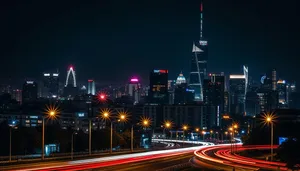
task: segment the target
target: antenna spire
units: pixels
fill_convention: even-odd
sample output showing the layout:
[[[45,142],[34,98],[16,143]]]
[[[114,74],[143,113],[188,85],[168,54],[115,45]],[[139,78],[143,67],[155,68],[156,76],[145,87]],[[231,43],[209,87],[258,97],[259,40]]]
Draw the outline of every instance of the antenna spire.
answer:
[[[201,40],[203,36],[202,37],[203,27],[203,3],[201,0],[200,9],[200,40]]]

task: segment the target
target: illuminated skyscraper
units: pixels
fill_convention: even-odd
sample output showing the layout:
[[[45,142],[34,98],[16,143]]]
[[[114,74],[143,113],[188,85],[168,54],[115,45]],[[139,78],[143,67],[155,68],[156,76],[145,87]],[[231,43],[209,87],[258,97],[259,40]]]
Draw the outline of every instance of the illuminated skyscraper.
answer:
[[[195,101],[203,101],[203,90],[202,86],[203,82],[207,75],[207,69],[208,51],[207,42],[203,37],[203,33],[202,35],[203,29],[203,3],[201,3],[200,10],[200,39],[198,42],[194,42],[193,44],[192,51],[193,54],[191,62],[191,66],[189,82],[189,86],[193,89],[194,89],[195,95]]]
[[[128,86],[128,90],[127,94],[131,97],[134,103],[135,104],[139,103],[141,98],[141,86],[139,80],[140,79],[135,78],[131,78],[129,83]]]
[[[89,79],[88,82],[88,94],[95,95],[96,90],[95,87],[95,81],[91,79]]]
[[[288,106],[288,100],[287,97],[288,99],[287,91],[288,93],[287,89],[287,85],[285,80],[278,80],[277,83],[278,96],[279,106],[281,108],[287,108]]]
[[[33,101],[37,100],[38,91],[37,84],[36,82],[32,81],[27,81],[23,84],[22,95],[22,103],[32,102]]]
[[[229,99],[230,103],[229,102],[230,111],[231,113],[236,114],[245,114],[245,100],[246,96],[245,89],[246,84],[244,83],[246,82],[245,75],[230,75],[229,84],[229,95],[230,95]]]
[[[225,77],[223,73],[220,74],[210,73],[208,77],[208,79],[204,79],[203,86],[203,100],[204,104],[218,106],[219,108],[220,113],[223,113],[224,111],[224,101],[225,83]]]
[[[76,82],[76,76],[75,71],[72,66],[71,66],[68,71],[67,74],[65,87],[69,86],[67,85],[72,85],[73,87],[77,87]],[[70,80],[70,75],[72,75],[72,77]]]
[[[76,75],[73,67],[71,66],[68,71],[67,74],[66,81],[63,94],[65,95],[63,96],[69,99],[73,98],[74,97],[78,94],[78,91],[76,81]]]
[[[245,76],[245,96],[246,94],[248,89],[249,83],[248,69],[248,67],[244,65],[243,67],[243,71]]]
[[[277,74],[275,69],[273,69],[272,72],[272,90],[275,91],[277,90]]]
[[[186,80],[182,73],[182,71],[177,78],[176,81],[177,86],[178,85],[181,84],[185,84],[186,82]]]
[[[43,78],[41,88],[41,93],[42,97],[47,98],[54,98],[58,97],[59,85],[59,73],[57,72],[53,73],[45,73],[43,74]]]
[[[22,101],[22,90],[18,89],[14,89],[12,92],[12,98],[19,102],[21,105]]]
[[[150,104],[151,103],[160,104],[168,104],[168,98],[169,100],[168,93],[168,70],[153,70],[150,74],[150,84],[149,95],[148,95]]]

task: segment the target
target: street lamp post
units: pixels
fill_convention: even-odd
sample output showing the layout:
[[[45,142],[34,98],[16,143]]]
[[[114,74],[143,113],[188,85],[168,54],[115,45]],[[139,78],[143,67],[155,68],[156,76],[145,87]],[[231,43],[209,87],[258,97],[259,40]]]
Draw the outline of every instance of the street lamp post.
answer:
[[[273,127],[274,117],[271,113],[270,115],[266,115],[265,118],[265,123],[270,123],[271,129],[271,140],[270,144],[271,148],[270,146],[271,150],[271,161],[273,161]]]
[[[185,131],[189,128],[188,127],[187,125],[183,125],[182,130],[183,128],[183,141],[182,145],[184,146],[185,135]]]
[[[16,122],[17,121],[12,121],[11,125],[10,123],[9,126],[9,130],[10,128],[9,133],[9,162],[11,162],[12,158],[12,129],[17,129]]]
[[[271,122],[271,161],[273,161],[273,122]]]
[[[113,142],[113,137],[112,139],[113,135],[113,123],[111,120],[110,124],[111,122],[110,127],[110,154],[112,154]]]
[[[44,155],[45,151],[43,150],[45,150],[45,146],[44,141],[45,137],[44,133],[45,135],[45,117],[42,117],[42,160],[44,160],[44,157],[45,153]]]
[[[133,152],[133,147],[134,141],[133,143],[134,139],[134,135],[132,134],[134,134],[133,130],[134,132],[133,128],[133,124],[131,127],[131,152]]]
[[[44,142],[45,138],[45,116],[43,116],[42,119],[42,157],[41,155],[42,160],[44,160],[45,154],[45,140]],[[58,114],[58,109],[55,107],[47,107],[48,109],[46,113],[48,115],[47,117],[51,119],[55,119],[57,114]]]
[[[199,135],[200,130],[201,129],[197,128],[195,130],[197,133],[197,142],[199,142],[200,138],[200,133]]]
[[[90,118],[89,120],[89,155],[91,155],[92,141],[92,122]]]
[[[235,142],[234,135],[236,134],[234,134],[238,127],[237,123],[236,125],[235,123],[233,126],[233,143],[234,143],[233,146],[235,151],[237,151],[237,146],[234,142]]]
[[[105,120],[110,120],[110,154],[112,154],[113,142],[113,122],[115,122],[111,120],[111,115],[109,110],[106,110],[102,112],[101,118]],[[125,117],[127,117],[125,113],[121,113],[120,112],[118,121],[126,121],[127,118]],[[131,136],[133,133],[132,131]]]
[[[10,126],[10,132],[9,143],[10,141],[9,148],[9,162],[11,162],[11,156],[12,156],[11,151],[12,147],[11,149],[12,144],[11,146],[12,143],[11,138],[12,134],[11,136],[12,132],[12,128]]]
[[[73,155],[74,147],[74,133],[76,136],[77,132],[73,132],[71,138],[71,158],[73,161],[73,156],[74,154]]]
[[[165,129],[170,129],[172,125],[173,124],[169,121],[165,121],[163,126],[164,130],[163,128],[163,134],[166,139],[165,133]],[[172,132],[171,135],[172,137]]]
[[[233,131],[234,133],[233,127],[230,127],[229,129],[231,137],[230,135],[230,139],[231,149],[231,154],[233,151],[233,137],[234,137],[233,133],[234,135]]]
[[[202,131],[203,137],[203,141],[205,141],[205,136],[206,132],[204,131]]]

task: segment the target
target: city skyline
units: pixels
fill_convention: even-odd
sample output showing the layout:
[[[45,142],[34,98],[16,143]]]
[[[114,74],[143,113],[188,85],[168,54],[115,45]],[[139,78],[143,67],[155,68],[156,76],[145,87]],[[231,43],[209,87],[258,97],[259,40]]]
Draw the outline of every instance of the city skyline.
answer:
[[[300,24],[298,22],[300,0],[280,1],[244,0],[165,0],[161,1],[121,0],[79,1],[0,1],[0,57],[0,130],[1,136],[0,147],[0,168],[6,170],[85,170],[89,169],[104,170],[268,170],[300,170],[300,135],[296,130],[300,130],[300,93],[297,87],[300,80],[298,73],[298,44]]]
[[[80,4],[82,11],[75,15],[63,11],[62,7],[54,7],[53,11],[48,8],[43,12],[44,8],[34,8],[44,3],[22,4],[18,12],[14,13],[16,5],[11,2],[4,4],[10,10],[5,10],[1,20],[7,27],[2,28],[3,39],[1,40],[3,49],[0,55],[5,59],[2,63],[0,78],[5,79],[22,79],[39,77],[42,71],[58,68],[63,77],[67,67],[71,64],[75,66],[80,82],[91,77],[99,81],[108,82],[125,81],[134,74],[147,81],[149,72],[154,68],[165,68],[169,70],[170,78],[176,78],[180,71],[187,77],[190,69],[191,43],[200,37],[200,1],[190,1],[186,3],[176,1],[173,3],[164,2],[149,4],[145,7],[139,3],[132,5],[117,3],[109,3],[97,5]],[[212,1],[204,1],[205,10],[203,35],[209,40],[209,55],[208,72],[225,72],[226,75],[241,72],[241,67],[245,64],[249,66],[249,75],[257,80],[261,74],[275,67],[279,74],[279,78],[299,81],[285,67],[296,68],[296,59],[297,53],[293,39],[282,44],[276,44],[273,40],[274,35],[283,41],[285,37],[294,36],[296,40],[299,34],[295,32],[298,25],[292,25],[293,11],[296,2],[284,3],[280,4],[255,1],[249,2],[228,3]],[[68,5],[68,10],[77,9],[76,3]],[[63,25],[58,18],[61,14],[66,21]],[[259,13],[255,14],[251,11],[243,10],[250,8]],[[121,53],[111,53],[117,48]],[[24,63],[26,59],[30,59],[31,63]],[[280,14],[276,11],[282,5]],[[10,23],[11,19],[15,19],[15,24]],[[26,7],[33,12],[28,14]],[[7,67],[15,65],[18,69]],[[52,12],[58,10],[59,15]],[[260,31],[257,26],[263,26]],[[257,18],[261,13],[263,17]],[[24,16],[28,17],[23,22]],[[233,15],[237,12],[241,15]],[[109,17],[105,21],[103,17]],[[105,34],[110,32],[111,36]],[[41,12],[40,16],[35,15]],[[290,28],[289,32],[284,31]],[[41,22],[40,17],[44,17]],[[33,23],[35,27],[30,27]],[[22,30],[18,26],[23,26]],[[275,53],[274,49],[279,49]],[[129,12],[131,10],[137,13]],[[288,7],[292,8],[287,11]]]

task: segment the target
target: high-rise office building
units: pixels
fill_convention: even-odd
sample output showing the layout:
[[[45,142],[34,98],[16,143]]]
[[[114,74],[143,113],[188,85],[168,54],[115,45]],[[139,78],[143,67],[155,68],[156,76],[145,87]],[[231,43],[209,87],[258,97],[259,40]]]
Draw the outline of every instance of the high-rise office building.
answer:
[[[65,87],[69,86],[67,85],[72,85],[72,87],[77,87],[76,78],[76,76],[74,68],[71,66],[68,71],[67,74]],[[71,79],[70,77],[71,75]]]
[[[131,78],[129,84],[128,83],[128,87],[127,91],[128,90],[127,94],[132,98],[134,104],[138,104],[140,102],[141,98],[141,85],[138,78]]]
[[[25,103],[37,100],[38,92],[38,90],[37,83],[33,81],[27,81],[23,84],[22,95],[22,103]]]
[[[11,89],[12,89],[10,85],[6,84],[1,84],[0,87],[0,95],[3,94],[7,93],[10,94],[11,93]]]
[[[272,72],[271,76],[272,74],[272,90],[275,91],[277,90],[277,73],[275,69],[273,69]]]
[[[95,81],[91,79],[89,79],[88,82],[88,89],[87,87],[88,91],[88,94],[95,95],[96,94]]]
[[[40,86],[41,86],[41,96],[45,98],[55,98],[59,96],[59,73],[57,72],[55,73],[44,73],[43,75],[42,82]]]
[[[177,85],[181,84],[186,83],[186,80],[182,73],[182,71],[177,78],[176,81],[176,82]]]
[[[229,102],[230,113],[241,114],[245,115],[245,84],[246,80],[245,79],[245,75],[230,75],[229,82],[229,98],[230,104]]]
[[[261,77],[261,86],[258,90],[257,93],[259,100],[260,111],[258,112],[266,112],[270,111],[279,107],[278,93],[277,88],[277,81],[276,70],[271,70],[273,71],[269,72]]]
[[[248,67],[244,65],[243,67],[243,71],[245,76],[245,96],[248,90],[249,83],[249,79],[248,72],[249,74],[248,69]]]
[[[277,83],[278,99],[279,104],[279,108],[286,108],[288,107],[288,103],[287,98],[288,97],[287,92],[287,85],[285,80],[278,80]]]
[[[176,80],[168,80],[168,85],[169,99],[169,104],[174,104],[174,100],[175,96],[174,98],[175,94],[174,95],[175,90]]]
[[[74,68],[71,66],[68,71],[67,74],[66,81],[63,94],[65,95],[63,96],[69,99],[72,98],[78,94],[78,92],[76,80],[76,76]]]
[[[18,89],[14,89],[12,92],[12,98],[14,99],[21,104],[22,102],[22,90]]]
[[[225,78],[224,74],[216,74],[210,73],[208,77],[208,79],[204,79],[203,86],[203,100],[204,104],[216,106],[219,106],[220,112],[223,113],[224,113],[224,104],[225,96],[224,98],[225,88]]]
[[[188,85],[185,83],[180,84],[176,85],[174,92],[174,104],[193,104],[194,102],[194,91],[193,89],[189,89]]]
[[[195,101],[203,101],[203,90],[202,86],[203,82],[207,75],[207,70],[208,50],[208,43],[203,37],[203,33],[202,35],[203,29],[203,3],[201,3],[200,10],[200,40],[196,42],[193,43],[192,52],[193,54],[191,62],[191,66],[189,82],[189,86],[193,89],[194,89],[195,95]]]
[[[290,85],[289,83],[287,87],[288,95],[288,102],[289,108],[294,109],[300,109],[300,94],[298,91],[297,93],[296,87],[296,83],[290,83]]]
[[[182,71],[177,78],[176,83],[174,90],[174,104],[191,104],[194,100],[194,90],[189,88],[188,83],[187,85],[186,80],[182,73]]]
[[[168,70],[153,70],[150,74],[150,87],[148,96],[149,100],[150,103],[161,104],[167,104],[168,102],[169,97],[168,96]]]

